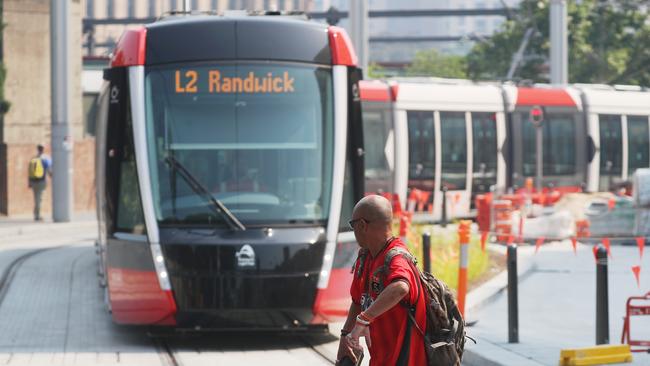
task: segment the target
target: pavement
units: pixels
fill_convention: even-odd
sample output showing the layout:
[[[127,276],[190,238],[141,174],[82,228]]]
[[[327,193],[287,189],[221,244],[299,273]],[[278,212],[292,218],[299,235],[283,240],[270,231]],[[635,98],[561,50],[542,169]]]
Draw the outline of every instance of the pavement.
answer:
[[[330,335],[280,335],[272,338],[267,334],[198,334],[193,337],[166,335],[164,340],[153,339],[148,333],[149,327],[115,325],[106,307],[103,289],[98,286],[97,259],[93,245],[97,232],[97,223],[90,218],[84,218],[68,223],[60,223],[7,220],[0,222],[0,272],[4,272],[12,261],[35,249],[45,249],[27,258],[17,270],[5,290],[0,292],[0,364],[19,366],[32,365],[131,365],[136,366],[191,365],[199,366],[223,364],[280,366],[331,365],[330,359],[335,358],[338,339]],[[171,362],[158,342],[163,342],[176,359]]]
[[[578,244],[575,255],[569,240],[542,246],[536,255],[532,246],[519,247],[518,260],[519,343],[508,343],[507,277],[500,275],[468,295],[467,321],[478,321],[473,327],[467,328],[467,333],[478,341],[475,345],[468,340],[463,364],[470,366],[523,366],[558,365],[560,349],[588,347],[595,346],[595,316],[596,267],[591,245]],[[609,344],[620,344],[626,300],[630,296],[642,295],[650,291],[650,260],[647,252],[641,261],[637,246],[612,246],[608,272],[609,292]],[[642,340],[650,340],[650,321],[649,317],[634,317],[632,321],[632,338]],[[650,353],[633,353],[633,365],[650,365]],[[639,287],[630,268],[635,265],[642,265]],[[499,248],[493,245],[493,249],[504,251],[504,247]]]

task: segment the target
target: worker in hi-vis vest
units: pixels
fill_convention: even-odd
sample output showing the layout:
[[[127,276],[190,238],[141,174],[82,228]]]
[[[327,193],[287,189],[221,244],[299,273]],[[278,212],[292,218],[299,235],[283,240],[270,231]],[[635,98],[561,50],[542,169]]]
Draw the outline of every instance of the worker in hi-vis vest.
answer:
[[[48,156],[44,154],[44,147],[41,145],[37,145],[37,155],[30,160],[28,170],[28,186],[33,190],[34,198],[34,221],[43,221],[40,212],[41,201],[43,193],[47,186],[46,179],[47,174],[51,175],[51,161]]]

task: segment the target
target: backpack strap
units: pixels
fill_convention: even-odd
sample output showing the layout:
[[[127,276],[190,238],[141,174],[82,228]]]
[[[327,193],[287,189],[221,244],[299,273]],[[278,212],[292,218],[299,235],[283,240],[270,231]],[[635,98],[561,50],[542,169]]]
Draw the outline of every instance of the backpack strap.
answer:
[[[352,273],[354,273],[357,278],[361,278],[363,271],[364,266],[368,255],[368,250],[364,248],[361,248],[358,253],[358,254],[357,258],[352,267],[351,272]],[[356,269],[356,273],[355,274],[355,269]]]

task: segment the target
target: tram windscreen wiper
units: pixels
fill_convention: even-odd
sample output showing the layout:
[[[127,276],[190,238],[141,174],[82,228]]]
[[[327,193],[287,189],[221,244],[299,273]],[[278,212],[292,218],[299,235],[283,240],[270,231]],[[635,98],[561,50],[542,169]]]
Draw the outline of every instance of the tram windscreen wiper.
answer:
[[[217,199],[181,164],[174,156],[169,155],[164,159],[170,166],[180,174],[190,187],[193,190],[200,196],[210,203],[210,207],[216,212],[223,217],[231,229],[244,231],[246,228],[222,202]]]

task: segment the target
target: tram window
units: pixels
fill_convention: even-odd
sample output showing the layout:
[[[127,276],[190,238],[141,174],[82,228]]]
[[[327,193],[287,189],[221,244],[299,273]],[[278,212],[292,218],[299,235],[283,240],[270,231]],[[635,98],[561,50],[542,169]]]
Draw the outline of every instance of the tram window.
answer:
[[[98,104],[97,102],[99,95],[98,93],[84,93],[82,99],[83,114],[85,134],[92,136],[95,136],[96,128],[96,123]]]
[[[535,176],[536,174],[536,129],[528,120],[528,113],[521,113],[522,139],[521,138],[522,153],[522,175],[526,177]]]
[[[380,190],[386,192],[392,192],[391,171],[390,167],[388,163],[385,150],[388,140],[390,128],[389,124],[390,118],[388,109],[380,106],[371,106],[364,102],[363,109],[363,125],[365,176],[367,192],[376,192]]]
[[[576,125],[573,113],[569,114],[547,113],[542,126],[543,150],[543,176],[573,176],[576,172]],[[534,177],[536,174],[536,128],[529,120],[528,113],[521,113],[522,128],[523,176],[528,177]]]
[[[117,202],[116,230],[122,232],[130,232],[136,234],[141,234],[145,232],[144,220],[138,185],[134,148],[133,131],[130,113],[129,112],[124,130],[124,143],[121,156],[119,178],[119,190]]]
[[[434,133],[433,112],[408,111],[407,114],[409,141],[409,180],[430,181],[430,185],[433,186],[434,175],[435,171],[435,140]]]
[[[488,192],[490,186],[496,184],[497,172],[497,146],[496,117],[496,113],[472,113],[473,151],[473,182],[472,193]]]
[[[446,185],[449,190],[464,190],[466,186],[467,164],[467,148],[466,135],[465,112],[440,112],[441,139],[442,181],[442,186]]]
[[[544,148],[543,159],[543,172],[544,176],[574,175],[576,171],[576,153],[575,149],[576,143],[576,126],[574,116],[570,114],[548,114],[544,122],[543,133],[543,144]]]
[[[641,168],[648,168],[650,165],[649,157],[650,133],[648,123],[648,116],[627,116],[628,134],[628,177],[631,177],[636,169]]]
[[[352,230],[347,222],[351,219],[353,209],[356,203],[354,200],[354,188],[353,190],[351,175],[352,177],[351,162],[349,159],[346,162],[344,178],[343,193],[341,210],[339,222],[339,231],[350,231]]]
[[[599,115],[600,149],[600,175],[599,190],[608,190],[613,182],[614,177],[619,177],[622,173],[622,136],[621,115]]]
[[[180,223],[198,225],[223,221],[193,189],[165,163],[165,157],[170,153],[245,225],[258,225],[295,223],[310,224],[326,220],[329,213],[333,159],[333,107],[331,69],[319,67],[277,64],[198,65],[194,66],[175,65],[154,67],[147,70],[146,81],[147,121],[148,128],[154,202],[159,220],[171,224]],[[182,79],[180,88],[175,81],[176,71],[189,69],[196,75],[195,91],[188,92],[191,78]],[[261,75],[273,75],[275,89],[267,89]],[[226,89],[226,81],[239,86]]]

